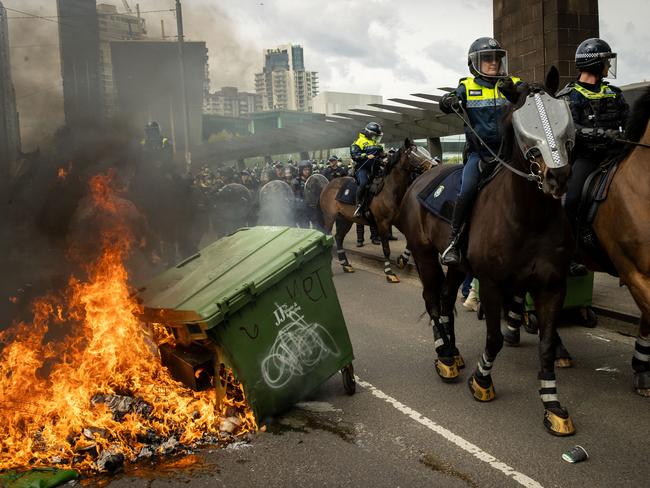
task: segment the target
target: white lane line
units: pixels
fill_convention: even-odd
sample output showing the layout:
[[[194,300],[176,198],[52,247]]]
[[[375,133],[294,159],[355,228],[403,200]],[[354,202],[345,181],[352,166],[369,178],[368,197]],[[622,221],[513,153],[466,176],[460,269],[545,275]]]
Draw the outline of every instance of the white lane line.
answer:
[[[385,401],[401,412],[408,416],[417,422],[431,430],[488,465],[493,468],[511,478],[522,486],[529,488],[544,488],[541,484],[524,474],[517,471],[480,448],[407,406],[375,387],[371,384],[362,380],[357,376],[355,376],[357,384],[367,389],[376,397]]]

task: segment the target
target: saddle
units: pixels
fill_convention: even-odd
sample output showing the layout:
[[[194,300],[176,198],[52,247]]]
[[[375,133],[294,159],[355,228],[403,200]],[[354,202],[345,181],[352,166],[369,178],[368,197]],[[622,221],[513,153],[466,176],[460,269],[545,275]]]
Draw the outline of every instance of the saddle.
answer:
[[[443,166],[439,174],[422,190],[418,193],[417,198],[420,203],[425,209],[448,223],[451,223],[455,202],[461,185],[463,165],[458,164]]]
[[[580,246],[606,271],[614,276],[618,276],[616,269],[599,242],[592,225],[597,213],[599,205],[606,200],[611,183],[623,157],[617,157],[606,161],[587,177],[583,186],[578,214],[578,222],[577,239]]]
[[[358,185],[354,178],[350,178],[340,188],[335,198],[338,201],[344,204],[357,205],[356,197]],[[380,193],[384,185],[384,175],[382,170],[378,170],[371,175],[371,180],[368,185],[366,206],[369,207],[373,198]]]

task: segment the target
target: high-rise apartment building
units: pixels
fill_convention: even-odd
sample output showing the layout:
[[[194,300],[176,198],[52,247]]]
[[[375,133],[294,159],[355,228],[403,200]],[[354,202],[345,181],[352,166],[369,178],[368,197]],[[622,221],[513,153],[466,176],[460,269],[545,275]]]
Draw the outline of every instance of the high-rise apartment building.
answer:
[[[100,80],[103,97],[102,96],[103,114],[108,117],[115,115],[116,101],[117,96],[114,81],[110,42],[120,40],[140,40],[146,37],[145,21],[137,16],[127,13],[120,13],[114,5],[104,4],[98,4],[97,13],[99,29],[99,66]]]
[[[254,112],[262,111],[262,97],[255,93],[239,91],[236,87],[223,87],[219,91],[209,94],[205,101],[204,110],[204,114],[237,117],[242,117]]]
[[[9,174],[9,164],[17,159],[20,148],[20,134],[15,92],[11,74],[9,42],[8,33],[7,11],[0,1],[0,179],[7,182]]]
[[[296,45],[287,45],[272,49],[263,50],[264,64],[262,72],[255,74],[255,85],[256,93],[262,97],[262,110],[282,110],[312,111],[312,98],[318,94],[318,73],[305,70],[304,59],[304,52],[302,46]]]
[[[89,122],[98,121],[103,118],[103,92],[100,78],[99,29],[96,0],[57,0],[57,7],[58,17],[66,20],[59,23],[59,34],[61,65],[63,83],[64,105],[66,124],[70,126],[76,126],[85,125]]]

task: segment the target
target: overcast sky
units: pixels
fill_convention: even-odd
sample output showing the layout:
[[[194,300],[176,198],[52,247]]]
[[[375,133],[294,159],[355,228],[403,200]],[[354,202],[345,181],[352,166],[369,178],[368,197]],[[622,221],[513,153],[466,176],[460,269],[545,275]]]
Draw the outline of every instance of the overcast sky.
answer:
[[[206,40],[209,49],[211,83],[213,91],[227,84],[253,90],[254,73],[262,67],[262,49],[289,43],[303,44],[307,69],[319,72],[321,92],[327,90],[379,94],[385,98],[402,97],[414,92],[430,92],[441,86],[455,86],[459,78],[467,74],[466,49],[475,38],[492,34],[492,0],[283,0],[183,0],[186,32],[190,40]],[[9,11],[13,72],[23,128],[27,137],[50,132],[51,127],[61,123],[61,87],[56,20],[12,19],[22,15]],[[599,0],[601,34],[619,54],[617,85],[650,79],[650,0]],[[56,15],[56,0],[1,0],[6,7],[46,16]],[[165,20],[167,34],[175,34],[175,18],[171,12],[145,13],[150,37],[160,37],[160,19]],[[138,2],[143,12],[172,8],[175,0],[127,0],[133,9]],[[122,0],[99,0],[117,5],[123,11]]]

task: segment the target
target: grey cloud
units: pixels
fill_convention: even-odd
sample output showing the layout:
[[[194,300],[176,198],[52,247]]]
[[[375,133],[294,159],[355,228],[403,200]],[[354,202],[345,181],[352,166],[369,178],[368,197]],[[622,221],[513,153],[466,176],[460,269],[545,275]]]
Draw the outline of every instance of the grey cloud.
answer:
[[[423,49],[423,53],[430,59],[447,68],[453,69],[463,65],[467,57],[467,48],[455,42],[446,40],[436,40]]]

